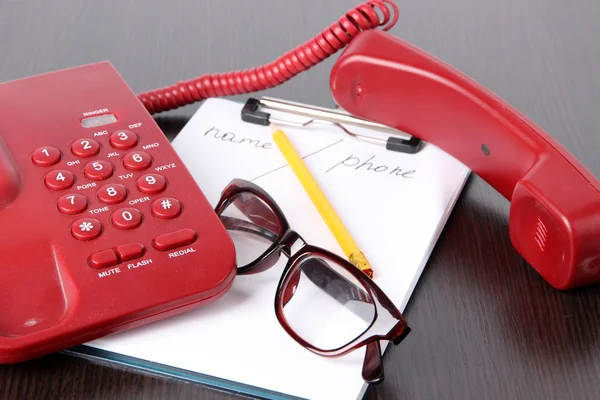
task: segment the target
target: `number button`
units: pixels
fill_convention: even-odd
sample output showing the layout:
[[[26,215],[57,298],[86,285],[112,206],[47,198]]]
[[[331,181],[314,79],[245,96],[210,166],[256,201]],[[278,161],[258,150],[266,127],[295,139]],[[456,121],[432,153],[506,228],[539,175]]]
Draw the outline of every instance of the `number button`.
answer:
[[[127,196],[127,190],[124,185],[116,184],[107,184],[100,188],[97,195],[98,200],[106,204],[116,204],[121,202],[125,200]]]
[[[129,170],[138,171],[143,170],[149,168],[152,163],[152,159],[151,156],[144,152],[132,152],[127,154],[123,159],[123,163],[125,168]]]
[[[75,180],[74,176],[70,171],[64,170],[56,170],[47,174],[45,178],[45,183],[48,188],[54,190],[63,190],[69,188],[73,185]]]
[[[159,218],[165,219],[169,219],[177,217],[181,212],[181,205],[179,201],[173,198],[166,197],[158,199],[153,203],[151,208],[153,215]]]
[[[47,147],[43,147],[36,149],[32,155],[32,161],[37,165],[45,167],[51,166],[56,164],[60,161],[61,157],[59,150],[53,147]]]
[[[129,149],[137,145],[138,141],[138,136],[134,132],[127,130],[120,130],[112,133],[109,140],[112,147],[123,150]]]
[[[134,208],[124,208],[118,210],[113,214],[111,218],[113,225],[118,228],[126,230],[131,229],[137,228],[142,222],[142,216],[141,212]]]
[[[90,157],[97,155],[100,151],[100,147],[99,143],[92,139],[80,139],[73,143],[71,147],[71,150],[74,155],[85,158]]]
[[[88,202],[85,196],[78,194],[68,194],[60,197],[57,204],[58,208],[62,213],[70,215],[78,214],[86,210],[88,205]]]
[[[166,180],[163,176],[156,174],[148,174],[141,177],[137,180],[137,188],[142,192],[148,194],[156,194],[161,192],[165,190],[166,186]]]
[[[92,218],[84,218],[76,221],[71,227],[71,232],[73,236],[77,239],[85,241],[94,239],[98,237],[102,232],[102,227],[101,223],[97,220]]]
[[[105,161],[95,161],[87,164],[84,168],[84,175],[89,179],[96,181],[100,181],[105,180],[109,178],[113,175],[113,166],[109,163]]]

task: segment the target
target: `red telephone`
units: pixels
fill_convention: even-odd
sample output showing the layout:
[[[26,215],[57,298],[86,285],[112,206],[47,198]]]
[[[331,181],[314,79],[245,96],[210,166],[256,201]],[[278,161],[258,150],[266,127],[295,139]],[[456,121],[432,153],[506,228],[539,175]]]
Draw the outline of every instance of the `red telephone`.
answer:
[[[85,342],[104,335],[179,313],[217,299],[231,286],[236,272],[233,242],[210,205],[154,120],[109,63],[100,63],[0,84],[0,262],[0,363],[21,361]]]

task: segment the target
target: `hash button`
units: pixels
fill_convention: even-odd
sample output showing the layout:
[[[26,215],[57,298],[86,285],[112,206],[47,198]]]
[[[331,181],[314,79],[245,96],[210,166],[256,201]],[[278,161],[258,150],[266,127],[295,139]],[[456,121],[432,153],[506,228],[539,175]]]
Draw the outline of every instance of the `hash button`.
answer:
[[[179,201],[173,198],[167,197],[156,199],[152,205],[151,209],[154,216],[160,218],[165,219],[169,219],[174,218],[180,215],[181,211],[181,205]]]

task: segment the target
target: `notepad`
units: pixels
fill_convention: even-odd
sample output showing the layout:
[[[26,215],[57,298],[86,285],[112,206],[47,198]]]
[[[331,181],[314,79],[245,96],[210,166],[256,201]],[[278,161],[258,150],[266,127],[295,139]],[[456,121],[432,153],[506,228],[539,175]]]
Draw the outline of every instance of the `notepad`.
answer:
[[[189,312],[138,328],[98,339],[77,350],[83,353],[157,372],[266,398],[345,399],[361,399],[367,387],[361,376],[364,349],[339,358],[325,358],[307,351],[288,336],[276,319],[274,305],[276,287],[287,258],[282,257],[279,263],[265,273],[248,276],[237,276],[230,290],[218,301]],[[334,126],[314,125],[305,128],[285,128],[286,133],[351,234],[373,267],[376,281],[400,310],[404,310],[412,292],[470,172],[463,164],[427,142],[416,155],[387,151],[384,147],[355,140]],[[241,178],[254,182],[268,192],[280,206],[290,224],[308,243],[325,248],[344,257],[343,252],[272,140],[269,127],[242,122],[240,116],[242,104],[224,99],[209,99],[203,104],[173,142],[174,147],[214,207],[224,187],[234,178]],[[274,112],[273,117],[301,120],[303,118]],[[393,350],[400,353],[412,342],[407,339]],[[417,328],[410,335],[420,335]],[[361,133],[374,134],[363,129]]]

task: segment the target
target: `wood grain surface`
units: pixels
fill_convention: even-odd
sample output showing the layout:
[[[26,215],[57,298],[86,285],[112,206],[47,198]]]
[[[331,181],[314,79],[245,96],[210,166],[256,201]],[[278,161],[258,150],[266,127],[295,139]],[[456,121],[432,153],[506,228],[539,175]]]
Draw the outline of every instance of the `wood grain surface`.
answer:
[[[382,385],[368,390],[367,399],[600,399],[599,287],[590,287],[561,293],[548,286],[514,250],[507,235],[508,202],[478,177],[472,176],[437,245],[405,312],[413,331],[400,347],[390,348],[385,357],[386,379]],[[56,0],[0,0],[0,82],[101,60],[110,60],[137,93],[204,73],[241,69],[265,63],[316,34],[359,0],[254,1],[180,0]],[[600,81],[598,74],[600,63],[600,3],[596,0],[425,0],[409,2],[400,0],[401,18],[392,32],[447,61],[506,99],[555,137],[596,174],[600,177]],[[57,354],[18,365],[0,366],[0,397],[10,399],[236,399],[240,396],[182,382]],[[325,106],[333,105],[327,81],[334,58],[267,94],[278,97]],[[174,136],[199,106],[194,105],[156,117],[167,134]]]

